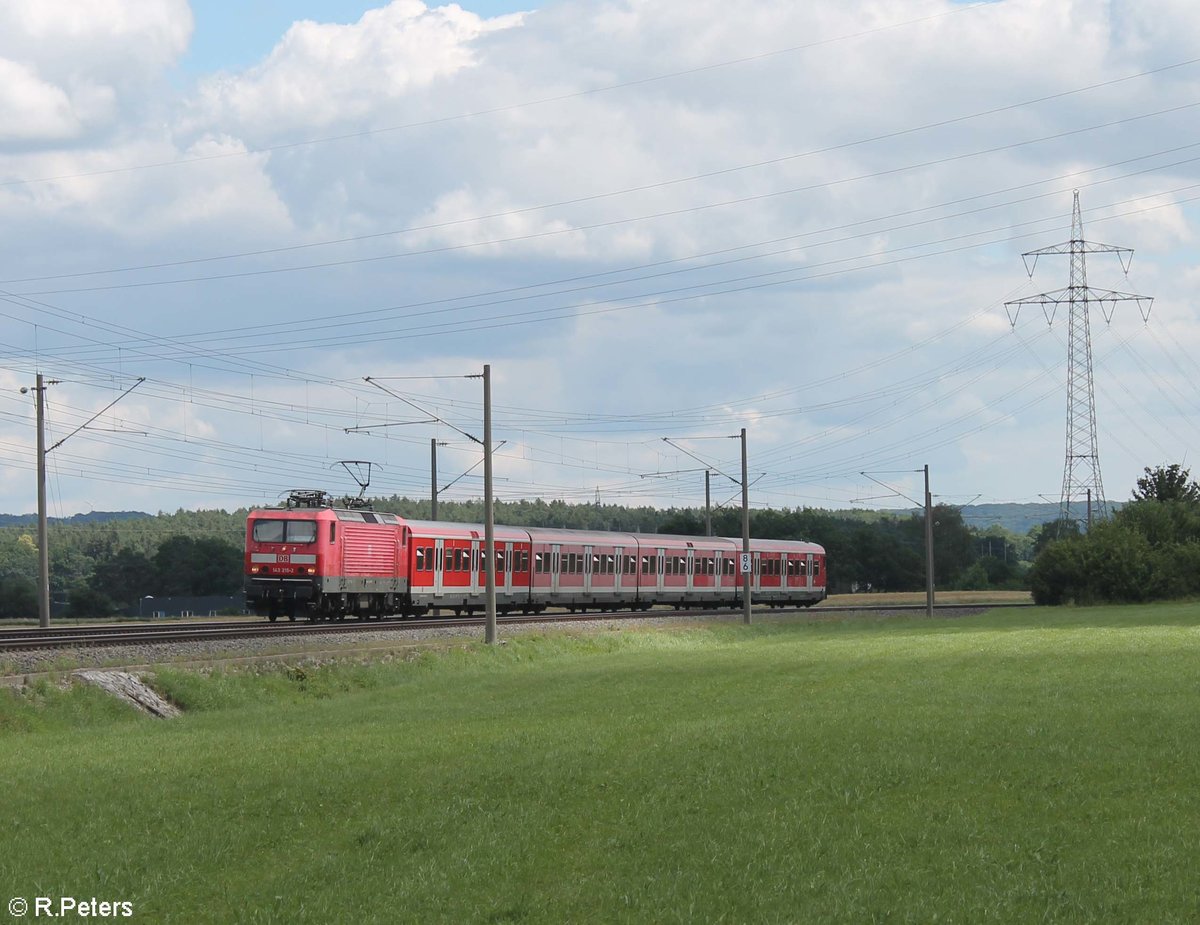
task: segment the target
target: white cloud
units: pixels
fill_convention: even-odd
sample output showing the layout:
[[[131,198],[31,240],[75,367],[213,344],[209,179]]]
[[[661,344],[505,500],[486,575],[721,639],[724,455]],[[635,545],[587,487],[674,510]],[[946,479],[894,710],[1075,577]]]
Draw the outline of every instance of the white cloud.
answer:
[[[375,124],[383,113],[401,116],[404,111],[390,107],[390,102],[475,65],[474,43],[483,35],[520,25],[521,14],[485,19],[453,5],[429,9],[419,0],[396,0],[386,6],[366,12],[357,23],[346,25],[301,21],[294,24],[262,63],[241,74],[218,74],[202,82],[193,120],[198,124],[215,119],[264,139],[289,131],[360,122]]]
[[[35,3],[9,3],[0,5],[0,127],[0,144],[16,140],[53,142],[84,137],[89,131],[113,127],[123,99],[131,103],[145,96],[148,81],[153,81],[185,51],[192,27],[191,13],[186,0],[94,0],[85,4],[72,0],[39,0]]]
[[[1139,248],[1132,287],[1161,297],[1161,327],[1131,343],[1104,341],[1102,427],[1113,429],[1111,490],[1123,496],[1139,447],[1178,442],[1174,410],[1139,416],[1141,402],[1165,388],[1141,367],[1187,362],[1200,343],[1194,296],[1195,164],[1190,162],[1189,111],[1150,115],[1194,100],[1200,67],[1121,79],[1191,58],[1186,39],[1200,31],[1200,10],[1173,0],[1124,5],[1032,0],[966,6],[934,0],[729,4],[564,0],[525,16],[485,19],[457,8],[397,0],[348,25],[298,22],[246,72],[209,75],[183,91],[165,91],[164,75],[185,46],[191,17],[180,2],[126,6],[25,4],[0,19],[0,180],[57,176],[65,180],[0,185],[6,289],[34,293],[46,305],[5,326],[6,363],[101,375],[140,366],[167,384],[193,380],[221,396],[199,416],[231,451],[222,470],[216,451],[182,462],[164,436],[155,440],[164,468],[196,469],[210,500],[327,477],[330,460],[378,452],[388,461],[383,490],[423,492],[429,434],[415,427],[367,437],[344,434],[372,397],[362,375],[441,375],[492,362],[504,426],[521,459],[504,463],[510,491],[578,496],[602,484],[635,499],[696,500],[696,479],[647,488],[638,473],[670,464],[659,437],[752,428],[751,446],[769,475],[758,488],[775,504],[855,497],[861,469],[932,463],[942,493],[1028,499],[1061,481],[1063,322],[1050,333],[1034,308],[1010,331],[1003,299],[1067,285],[1067,261],[1045,261],[1029,284],[1018,254],[1069,237],[1071,189],[1081,188],[1089,238]],[[414,387],[459,423],[477,418],[477,397],[436,382]],[[226,279],[164,287],[55,292],[208,274]],[[12,280],[181,261],[177,267],[23,283]],[[177,395],[164,385],[147,418],[178,422]],[[74,314],[151,333],[150,345]],[[413,125],[318,145],[306,140]],[[1125,286],[1095,262],[1094,285]],[[1121,315],[1112,329],[1126,339],[1139,322]]]
[[[0,58],[0,143],[36,139],[42,140],[71,138],[80,130],[80,122],[75,113],[70,99],[63,89],[40,79],[32,69],[21,63]]]

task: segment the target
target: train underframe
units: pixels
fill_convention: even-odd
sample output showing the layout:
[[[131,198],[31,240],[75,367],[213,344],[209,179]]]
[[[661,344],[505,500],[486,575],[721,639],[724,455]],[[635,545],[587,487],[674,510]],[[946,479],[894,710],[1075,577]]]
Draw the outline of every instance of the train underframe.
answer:
[[[393,617],[408,618],[446,612],[459,616],[485,612],[485,596],[478,592],[433,594],[422,589],[402,589],[382,591],[330,591],[311,580],[275,580],[251,579],[246,586],[247,611],[274,622],[282,618],[292,621],[302,619],[314,622]],[[725,596],[699,595],[672,591],[668,599],[647,598],[640,595],[604,598],[597,596],[579,595],[559,601],[541,600],[527,594],[505,592],[497,595],[497,611],[502,614],[520,613],[530,615],[541,613],[552,607],[578,612],[646,611],[655,606],[674,606],[675,610],[741,608],[742,595]],[[777,589],[761,589],[753,596],[756,603],[772,607],[809,607],[825,598],[825,588],[791,589],[784,595]]]

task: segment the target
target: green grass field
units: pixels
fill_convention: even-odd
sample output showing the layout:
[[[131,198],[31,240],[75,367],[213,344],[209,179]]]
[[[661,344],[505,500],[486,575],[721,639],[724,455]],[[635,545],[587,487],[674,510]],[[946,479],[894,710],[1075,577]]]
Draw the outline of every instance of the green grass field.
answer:
[[[452,650],[406,662],[312,666],[206,676],[164,671],[157,683],[189,711],[171,723],[135,717],[97,693],[43,686],[19,696],[0,691],[0,887],[10,896],[67,896],[132,902],[136,922],[1195,922],[1200,909],[1200,604],[1131,608],[1010,611],[962,619],[776,621],[757,625],[514,639],[498,650]]]

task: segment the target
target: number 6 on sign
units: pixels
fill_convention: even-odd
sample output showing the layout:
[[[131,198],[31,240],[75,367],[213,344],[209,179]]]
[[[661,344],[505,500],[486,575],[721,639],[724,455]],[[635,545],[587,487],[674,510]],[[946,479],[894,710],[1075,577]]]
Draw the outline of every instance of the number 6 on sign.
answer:
[[[742,553],[740,556],[740,569],[743,574],[749,574],[751,571],[751,553]]]

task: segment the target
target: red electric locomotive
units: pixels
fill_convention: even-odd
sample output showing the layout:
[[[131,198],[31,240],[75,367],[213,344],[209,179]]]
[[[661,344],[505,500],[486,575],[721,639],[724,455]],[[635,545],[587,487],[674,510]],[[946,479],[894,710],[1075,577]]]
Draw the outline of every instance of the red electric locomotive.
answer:
[[[487,567],[483,526],[407,520],[394,514],[334,506],[323,491],[295,491],[281,507],[251,511],[246,524],[245,586],[248,609],[273,621],[279,617],[320,619],[424,614],[435,608],[465,613],[484,609]],[[741,605],[740,539],[695,537],[496,526],[494,536],[497,609],[533,613],[552,607],[580,610],[646,609],[663,603],[683,607],[737,607]],[[773,606],[810,606],[826,597],[825,550],[819,545],[797,541],[751,540],[751,591],[753,600]]]

